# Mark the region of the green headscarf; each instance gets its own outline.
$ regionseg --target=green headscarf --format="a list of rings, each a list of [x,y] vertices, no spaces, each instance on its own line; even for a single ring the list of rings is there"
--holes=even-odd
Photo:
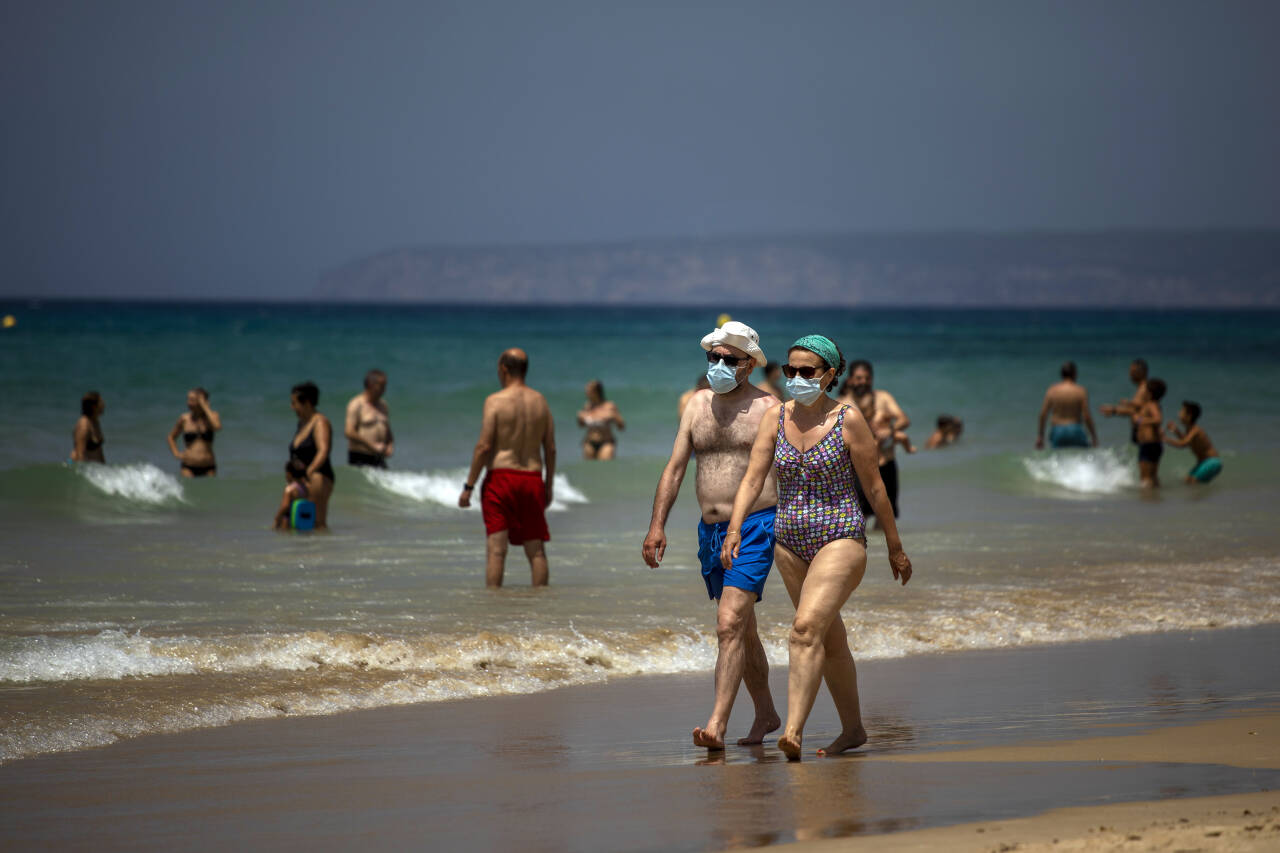
[[[833,342],[825,336],[813,334],[799,338],[793,343],[791,348],[802,348],[812,352],[820,357],[830,368],[839,369],[841,358],[837,348]]]

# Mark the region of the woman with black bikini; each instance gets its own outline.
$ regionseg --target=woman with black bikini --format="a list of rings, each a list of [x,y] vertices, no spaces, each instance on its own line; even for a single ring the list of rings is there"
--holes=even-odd
[[[81,414],[73,430],[73,447],[69,458],[74,462],[89,462],[106,463],[102,448],[105,441],[99,420],[100,416],[105,412],[105,403],[97,391],[89,391],[81,399]]]
[[[180,475],[189,478],[208,476],[216,476],[216,462],[212,447],[215,432],[221,429],[220,416],[209,406],[209,394],[205,389],[197,387],[187,393],[188,410],[179,416],[167,439],[171,452],[181,463]],[[180,434],[186,447],[180,450],[175,442]]]
[[[330,453],[332,446],[332,428],[329,419],[317,411],[319,388],[313,382],[305,382],[294,386],[291,392],[291,405],[298,417],[298,428],[289,445],[290,459],[299,459],[306,468],[306,480],[310,498],[316,505],[315,530],[327,530],[327,508],[334,484],[334,473],[330,460]]]

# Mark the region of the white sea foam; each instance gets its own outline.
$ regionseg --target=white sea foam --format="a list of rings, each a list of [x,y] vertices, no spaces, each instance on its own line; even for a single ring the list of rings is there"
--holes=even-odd
[[[1119,451],[1110,449],[1056,451],[1022,458],[1025,469],[1036,482],[1052,485],[1076,494],[1115,494],[1138,485],[1136,465]]]
[[[717,658],[713,619],[662,617],[626,628],[568,622],[394,635],[321,630],[205,636],[165,636],[114,630],[79,636],[61,635],[0,639],[0,682],[38,690],[92,678],[113,700],[59,714],[34,704],[0,726],[0,760],[104,744],[135,735],[223,725],[239,720],[288,715],[313,715],[398,704],[535,692],[621,676],[711,671]],[[926,599],[906,612],[895,590],[870,590],[843,613],[855,655],[861,660],[961,650],[1092,640],[1163,631],[1266,624],[1280,611],[1280,562],[1261,558],[1223,564],[1134,564],[1109,568],[1102,576],[1087,571],[1046,576],[1044,584],[1033,589],[1012,585],[961,586],[925,588]],[[761,637],[771,664],[786,664],[790,623],[784,611],[760,622]],[[1108,595],[1097,594],[1105,579]]]
[[[177,478],[148,463],[138,463],[125,465],[110,465],[90,464],[76,465],[75,470],[97,489],[108,495],[121,497],[132,502],[151,505],[159,505],[183,501],[183,492],[181,484]]]
[[[421,503],[429,503],[456,508],[461,484],[469,471],[465,469],[435,472],[419,472],[389,471],[368,467],[360,469],[369,482],[389,493]],[[572,504],[589,503],[588,498],[571,484],[563,473],[556,473],[554,480],[554,493],[550,511],[564,511]],[[472,503],[471,510],[479,510],[478,493]]]
[[[302,672],[327,668],[366,672],[393,672],[425,674],[503,672],[510,676],[523,672],[540,672],[554,681],[574,682],[581,671],[606,670],[619,674],[669,673],[705,669],[714,663],[714,644],[709,632],[653,630],[636,637],[618,637],[607,632],[584,634],[569,628],[527,636],[484,631],[463,636],[387,637],[351,633],[318,631],[226,637],[161,637],[110,629],[88,637],[24,637],[0,655],[0,683],[50,683],[81,680],[118,680],[131,677],[275,671]],[[490,678],[478,678],[476,692],[491,692]]]

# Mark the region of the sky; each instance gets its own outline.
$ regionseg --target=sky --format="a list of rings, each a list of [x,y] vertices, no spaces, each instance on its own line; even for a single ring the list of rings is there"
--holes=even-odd
[[[291,297],[306,293],[326,269],[394,247],[586,243],[655,239],[860,231],[1280,228],[1280,49],[1280,3],[1224,0],[881,0],[689,2],[349,0],[6,0],[0,14],[0,296]]]

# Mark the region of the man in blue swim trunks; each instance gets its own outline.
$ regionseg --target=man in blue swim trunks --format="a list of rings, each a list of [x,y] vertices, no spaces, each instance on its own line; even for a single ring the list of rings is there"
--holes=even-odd
[[[707,592],[717,603],[718,656],[715,674],[715,702],[706,726],[692,729],[694,745],[722,751],[728,721],[740,683],[745,683],[755,707],[755,717],[747,736],[738,740],[739,745],[758,744],[781,724],[769,689],[767,660],[757,630],[754,606],[760,598],[773,559],[776,482],[772,474],[742,527],[743,541],[739,557],[727,572],[718,559],[738,486],[747,468],[750,451],[764,414],[780,401],[748,381],[753,368],[767,364],[754,329],[732,320],[701,339],[707,358],[707,377],[711,388],[696,391],[683,410],[671,456],[658,483],[649,530],[642,547],[643,560],[655,569],[666,551],[665,523],[677,497],[691,455],[696,454],[696,492],[701,512],[699,528],[699,556]]]
[[[1045,394],[1039,416],[1037,448],[1043,448],[1046,419],[1051,423],[1049,438],[1051,446],[1056,449],[1068,447],[1095,447],[1097,443],[1096,431],[1090,414],[1087,390],[1077,382],[1077,368],[1074,362],[1068,360],[1060,368],[1061,380],[1048,388]]]

